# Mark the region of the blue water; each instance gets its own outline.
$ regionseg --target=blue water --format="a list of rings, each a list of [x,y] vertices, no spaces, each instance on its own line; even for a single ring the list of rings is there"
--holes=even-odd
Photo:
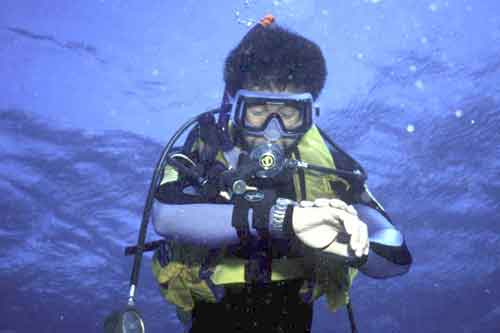
[[[37,1],[3,0],[0,11],[0,208],[3,213],[0,223],[0,332],[98,332],[108,311],[125,305],[132,260],[123,256],[123,247],[134,243],[151,174],[163,144],[184,119],[216,106],[221,99],[223,61],[248,28],[247,24],[272,11],[279,23],[319,43],[327,59],[329,75],[319,102],[323,111],[317,122],[369,171],[369,186],[404,232],[416,262],[408,275],[388,280],[357,279],[352,294],[359,332],[500,332],[500,188],[500,5],[493,1],[308,1],[304,0],[183,2],[173,5],[163,1]],[[172,307],[161,298],[145,259],[137,298],[149,332],[181,332]],[[348,332],[348,323],[344,310],[331,314],[322,300],[316,303],[313,332]]]

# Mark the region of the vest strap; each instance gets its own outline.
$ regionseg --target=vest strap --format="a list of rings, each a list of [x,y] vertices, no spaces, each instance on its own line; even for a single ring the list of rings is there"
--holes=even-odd
[[[199,278],[205,282],[210,290],[214,297],[217,302],[221,301],[225,294],[224,286],[216,286],[210,278],[213,273],[209,267],[213,266],[219,254],[219,249],[211,249],[202,264],[199,271]]]

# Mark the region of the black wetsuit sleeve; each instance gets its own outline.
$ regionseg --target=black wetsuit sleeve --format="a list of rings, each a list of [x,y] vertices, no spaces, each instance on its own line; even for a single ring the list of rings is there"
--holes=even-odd
[[[396,227],[389,216],[382,207],[369,190],[365,181],[362,181],[358,178],[354,177],[350,179],[337,180],[331,181],[331,186],[339,198],[349,204],[354,206],[358,212],[360,219],[368,226],[370,245],[370,253],[361,266],[358,261],[355,266],[366,275],[375,278],[384,278],[404,274],[410,269],[412,262],[412,257],[402,233]],[[349,171],[359,170],[365,173],[360,164],[336,145],[323,132],[322,134],[328,144],[337,169]]]
[[[359,200],[354,205],[359,217],[368,227],[370,246],[370,251],[366,262],[358,269],[363,273],[368,276],[375,278],[386,278],[404,274],[409,271],[412,263],[412,256],[406,244],[405,238],[401,231],[397,229],[386,212],[383,210],[382,206],[378,203],[365,185],[364,190],[359,196]]]

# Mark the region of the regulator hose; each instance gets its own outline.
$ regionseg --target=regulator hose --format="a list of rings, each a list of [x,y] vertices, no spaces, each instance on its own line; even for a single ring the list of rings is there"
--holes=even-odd
[[[147,230],[150,218],[155,195],[166,165],[169,163],[169,156],[172,149],[177,141],[193,124],[198,123],[200,118],[207,114],[216,114],[220,112],[219,110],[212,110],[200,114],[184,123],[173,135],[163,150],[161,156],[156,165],[150,185],[143,212],[137,244],[136,246],[137,250],[134,255],[134,261],[130,281],[129,305],[135,305],[135,292],[138,282],[142,259],[145,248],[145,239],[147,234]]]

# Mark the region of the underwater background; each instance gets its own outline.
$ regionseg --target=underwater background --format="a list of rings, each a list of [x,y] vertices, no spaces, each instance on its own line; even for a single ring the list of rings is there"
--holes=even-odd
[[[29,332],[100,332],[105,315],[126,305],[132,258],[123,256],[123,248],[136,242],[143,206],[154,167],[164,144],[185,119],[219,105],[223,88],[222,69],[225,57],[257,19],[272,12],[278,23],[319,43],[327,60],[329,75],[319,102],[322,112],[317,122],[369,172],[368,184],[404,234],[415,261],[409,274],[384,281],[359,275],[351,292],[359,332],[500,332],[500,41],[500,2],[463,0],[266,0],[228,1],[106,0],[1,0],[0,5],[0,333]],[[149,255],[144,259],[137,295],[137,304],[144,317],[147,332],[182,332],[173,307],[163,300],[152,277]],[[323,299],[315,303],[313,333],[350,332],[345,309],[331,314]],[[151,229],[148,239],[157,239]]]

